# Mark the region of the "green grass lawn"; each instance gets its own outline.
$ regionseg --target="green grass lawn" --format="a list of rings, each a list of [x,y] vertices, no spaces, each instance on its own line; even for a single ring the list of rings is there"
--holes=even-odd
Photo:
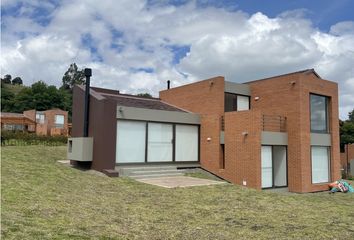
[[[77,170],[56,162],[66,157],[66,147],[24,146],[20,147],[2,147],[1,191],[1,239],[204,239],[354,239],[354,194],[343,194],[339,193],[332,195],[326,193],[310,194],[282,194],[248,189],[229,184],[187,188],[167,189],[141,183],[125,178],[110,178]]]

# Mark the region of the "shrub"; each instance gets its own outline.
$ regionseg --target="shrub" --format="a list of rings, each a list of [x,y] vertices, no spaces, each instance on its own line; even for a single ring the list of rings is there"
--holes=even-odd
[[[31,133],[19,131],[6,131],[2,130],[1,133],[1,144],[6,146],[15,145],[37,145],[41,144],[51,146],[63,145],[67,143],[67,136],[52,136],[36,135],[35,133]]]

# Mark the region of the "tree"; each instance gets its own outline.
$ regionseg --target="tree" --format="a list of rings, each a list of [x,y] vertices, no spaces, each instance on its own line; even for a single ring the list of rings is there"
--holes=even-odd
[[[12,85],[17,85],[15,84],[22,85],[23,83],[23,82],[21,78],[19,77],[17,77],[12,80]]]
[[[71,110],[71,105],[68,105],[67,98],[67,93],[64,91],[58,89],[54,86],[49,86],[42,81],[38,81],[30,87],[22,89],[16,96],[13,102],[12,111],[15,112],[22,112],[31,109],[35,109],[40,111],[49,109],[54,108],[59,108],[67,111]]]
[[[7,112],[11,112],[12,110],[13,105],[15,96],[15,94],[1,84],[1,111]]]
[[[148,98],[153,98],[151,94],[147,93],[138,93],[136,96]]]
[[[354,108],[348,115],[349,119],[345,121],[340,121],[340,141],[342,148],[345,144],[354,143]]]
[[[84,70],[79,70],[76,64],[77,63],[71,63],[68,69],[65,73],[62,79],[62,84],[61,89],[69,90],[71,91],[74,85],[77,84],[83,84],[85,83],[85,79]]]
[[[5,77],[1,79],[1,83],[10,84],[11,84],[11,82],[12,76],[8,74],[4,76]]]
[[[354,108],[352,111],[348,113],[348,117],[349,119],[347,120],[354,123]]]

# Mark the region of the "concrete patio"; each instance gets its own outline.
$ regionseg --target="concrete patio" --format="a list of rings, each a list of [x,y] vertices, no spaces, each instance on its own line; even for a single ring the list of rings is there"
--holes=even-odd
[[[202,186],[219,184],[223,184],[227,183],[223,181],[218,181],[206,179],[192,177],[184,176],[172,176],[168,177],[159,177],[155,178],[139,179],[135,179],[140,182],[154,185],[167,188],[187,187],[198,186]]]

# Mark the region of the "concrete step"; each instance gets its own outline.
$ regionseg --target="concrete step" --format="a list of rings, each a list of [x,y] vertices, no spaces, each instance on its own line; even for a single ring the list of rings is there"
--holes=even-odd
[[[145,172],[158,171],[177,171],[177,170],[176,166],[163,166],[155,165],[153,166],[136,166],[118,167],[116,168],[121,176],[127,176],[134,175]]]
[[[169,174],[180,173],[184,173],[184,171],[182,170],[172,169],[166,170],[162,169],[164,170],[142,170],[134,171],[130,172],[130,176],[142,175],[159,174]]]
[[[165,177],[182,176],[185,174],[183,173],[164,174],[160,173],[162,174],[144,174],[133,176],[128,176],[134,179],[143,179],[154,178]]]

